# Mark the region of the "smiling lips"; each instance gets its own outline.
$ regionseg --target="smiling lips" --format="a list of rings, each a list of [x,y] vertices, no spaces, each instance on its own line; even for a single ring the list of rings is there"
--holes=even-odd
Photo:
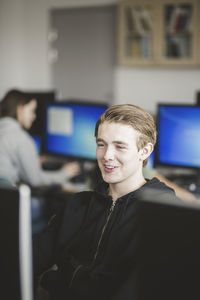
[[[104,168],[105,172],[106,172],[110,173],[114,171],[114,169],[119,168],[115,166],[105,165],[104,164]]]

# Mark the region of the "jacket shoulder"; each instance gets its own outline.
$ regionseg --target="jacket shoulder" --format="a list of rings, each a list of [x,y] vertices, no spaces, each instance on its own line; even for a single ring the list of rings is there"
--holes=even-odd
[[[78,193],[72,194],[66,203],[66,208],[69,209],[73,210],[80,209],[81,207],[83,208],[87,206],[88,206],[91,201],[92,197],[93,199],[94,192],[90,191],[83,191]]]

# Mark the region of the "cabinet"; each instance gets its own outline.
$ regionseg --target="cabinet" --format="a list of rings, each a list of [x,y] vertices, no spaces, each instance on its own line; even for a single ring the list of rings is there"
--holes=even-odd
[[[192,66],[196,66],[200,65],[200,0],[124,0],[119,2],[119,51],[118,56],[120,65],[151,65]]]

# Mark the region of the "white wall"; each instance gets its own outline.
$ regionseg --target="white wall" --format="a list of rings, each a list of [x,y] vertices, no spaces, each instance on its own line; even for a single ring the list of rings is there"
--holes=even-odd
[[[45,0],[24,0],[24,16],[25,38],[25,46],[26,52],[24,60],[26,67],[25,73],[24,84],[26,88],[39,89],[46,89],[51,88],[51,82],[50,65],[48,61],[48,12]]]
[[[117,1],[105,0],[14,0],[0,0],[0,35],[1,39],[0,46],[0,98],[6,90],[14,86],[20,88],[45,90],[53,87],[51,76],[51,65],[48,59],[48,43],[49,9],[54,8],[92,5],[102,5],[115,3]],[[114,87],[116,103],[123,103],[127,102],[137,104],[153,112],[158,101],[175,102],[185,102],[194,103],[196,90],[200,90],[200,69],[170,69],[124,68],[116,66]]]
[[[116,103],[130,103],[135,104],[141,106],[145,109],[153,113],[156,111],[156,106],[158,102],[187,103],[195,103],[196,91],[200,89],[200,69],[158,69],[154,68],[150,69],[117,68],[115,74],[115,97]]]
[[[35,0],[0,0],[0,55],[0,97],[10,88],[15,87],[27,89],[46,89],[51,87],[50,74],[50,67],[47,58],[48,43],[47,42],[47,35],[48,15],[45,1]]]
[[[0,89],[1,93],[5,91],[10,85],[10,84],[21,85],[23,81],[23,77],[25,65],[23,58],[24,54],[24,40],[23,7],[23,0],[13,1],[1,0],[0,3]]]

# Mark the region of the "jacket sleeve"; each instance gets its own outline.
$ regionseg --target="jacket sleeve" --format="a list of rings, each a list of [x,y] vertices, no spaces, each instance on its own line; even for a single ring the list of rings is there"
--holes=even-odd
[[[22,133],[19,138],[17,151],[19,168],[19,175],[21,179],[33,186],[44,185],[46,184],[57,183],[61,184],[65,182],[67,178],[67,175],[62,171],[61,170],[57,171],[43,171],[41,168],[38,157],[37,151],[35,145],[30,136],[26,132],[22,132]]]
[[[35,274],[39,275],[50,268],[53,265],[57,263],[62,252],[64,247],[67,246],[73,237],[80,229],[83,223],[84,218],[87,211],[87,205],[88,204],[84,205],[80,202],[86,202],[82,200],[84,200],[90,192],[84,192],[75,194],[68,198],[63,209],[63,211],[53,217],[48,224],[47,228],[43,232],[34,235],[33,240],[33,250],[34,266]]]
[[[37,276],[41,274],[45,271],[49,269],[55,262],[55,258],[56,238],[57,233],[59,230],[59,219],[57,215],[55,215],[51,220],[48,225],[48,227],[44,231],[37,234],[33,235],[33,263],[34,275]]]
[[[132,269],[132,270],[123,281],[119,283],[120,284],[115,287],[117,288],[112,290],[114,290],[114,293],[112,293],[111,300],[121,300],[125,299],[128,300],[137,299],[137,293],[136,278],[136,274],[135,269]]]

